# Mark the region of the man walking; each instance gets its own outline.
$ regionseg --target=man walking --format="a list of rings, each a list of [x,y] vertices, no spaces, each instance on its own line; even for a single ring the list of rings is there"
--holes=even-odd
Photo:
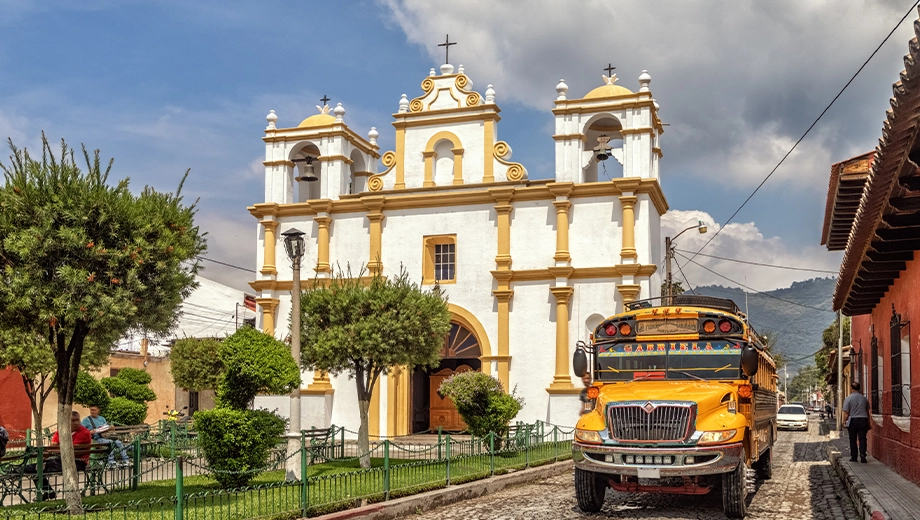
[[[844,401],[842,410],[844,422],[849,434],[850,452],[850,460],[855,463],[857,459],[857,443],[860,463],[867,463],[867,434],[870,427],[869,418],[869,401],[860,391],[860,382],[853,382],[851,386],[852,392]]]
[[[104,438],[101,434],[111,428],[105,418],[100,415],[100,410],[99,406],[90,406],[89,410],[90,415],[83,419],[82,425],[88,429],[92,435],[93,441],[99,444],[109,444],[114,443],[115,449],[109,451],[108,458],[108,466],[113,467],[117,465],[114,459],[116,449],[121,453],[121,466],[128,466],[131,464],[123,444],[120,440]]]

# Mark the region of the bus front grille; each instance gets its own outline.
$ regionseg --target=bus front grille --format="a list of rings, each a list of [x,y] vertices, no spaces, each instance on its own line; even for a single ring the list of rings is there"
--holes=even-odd
[[[692,410],[690,406],[682,405],[656,405],[650,402],[643,405],[615,405],[608,408],[608,423],[611,437],[620,441],[682,441],[687,437],[690,426]]]

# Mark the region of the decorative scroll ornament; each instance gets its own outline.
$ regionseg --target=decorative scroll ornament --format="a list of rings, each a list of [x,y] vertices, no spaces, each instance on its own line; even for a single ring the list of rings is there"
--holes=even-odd
[[[479,106],[481,99],[480,93],[475,92],[467,95],[466,100],[467,106]]]
[[[456,87],[461,91],[465,89],[469,83],[469,78],[463,74],[459,74],[456,79],[455,82]]]
[[[368,180],[367,186],[369,191],[375,192],[383,190],[384,184],[383,177],[389,173],[395,166],[397,162],[396,155],[393,151],[389,151],[384,153],[381,159],[382,164],[387,168],[384,172],[371,176]]]
[[[493,153],[496,160],[502,164],[508,166],[506,173],[507,180],[512,181],[522,181],[526,176],[526,170],[521,163],[506,161],[505,157],[511,158],[511,148],[505,141],[497,141],[493,147]]]

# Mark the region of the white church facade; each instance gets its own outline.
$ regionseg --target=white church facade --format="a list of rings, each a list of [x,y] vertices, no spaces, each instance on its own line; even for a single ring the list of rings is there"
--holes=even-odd
[[[576,340],[587,340],[591,330],[605,317],[623,310],[623,303],[659,295],[662,251],[659,222],[668,207],[659,183],[660,137],[663,130],[644,70],[636,92],[616,84],[615,74],[581,98],[570,98],[564,80],[555,87],[555,178],[536,180],[528,178],[526,157],[511,161],[511,144],[498,139],[499,110],[491,84],[481,95],[462,69],[445,63],[421,82],[422,94],[412,100],[403,95],[393,116],[396,149],[380,154],[375,127],[364,138],[346,124],[344,106],[325,107],[295,127],[282,127],[274,110],[267,116],[264,200],[248,209],[258,221],[258,276],[250,285],[258,294],[260,328],[282,339],[288,335],[292,273],[280,236],[291,227],[307,233],[303,277],[329,277],[336,265],[392,276],[403,266],[427,288],[438,282],[448,295],[453,324],[437,369],[394,370],[379,381],[370,408],[371,435],[394,436],[441,428],[452,430],[463,426],[454,408],[436,394],[438,382],[456,371],[479,370],[497,377],[507,391],[513,389],[527,401],[517,419],[573,426],[579,414],[578,395],[583,386],[570,369]],[[304,373],[303,427],[341,425],[356,431],[359,423],[355,385],[346,375],[334,376]],[[599,155],[622,164],[622,177],[598,179]],[[256,404],[288,413],[288,396],[262,396]]]

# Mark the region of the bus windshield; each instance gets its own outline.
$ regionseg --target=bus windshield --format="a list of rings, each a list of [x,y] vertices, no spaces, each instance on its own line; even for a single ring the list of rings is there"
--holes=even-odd
[[[713,341],[645,342],[602,344],[597,345],[597,360],[595,377],[599,380],[612,380],[617,381],[659,379],[679,380],[698,379],[736,379],[740,377],[740,358],[743,342],[720,340]]]

